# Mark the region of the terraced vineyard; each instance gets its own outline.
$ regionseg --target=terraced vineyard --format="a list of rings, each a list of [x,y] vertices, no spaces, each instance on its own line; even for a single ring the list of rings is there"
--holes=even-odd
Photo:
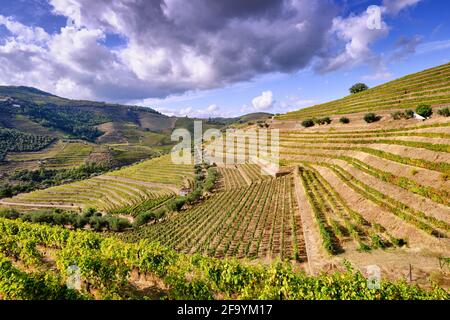
[[[73,143],[58,141],[47,148],[37,152],[17,153],[12,153],[8,154],[6,160],[11,161],[16,163],[37,162],[49,169],[61,169],[77,167],[83,164],[91,153],[100,148],[92,144],[80,142],[71,142]]]
[[[262,259],[278,257],[305,261],[306,257],[302,232],[302,225],[298,210],[293,183],[293,177],[290,175],[275,179],[267,179],[254,182],[249,186],[239,186],[235,185],[229,190],[219,192],[203,203],[179,214],[159,224],[141,229],[132,234],[124,234],[124,238],[133,241],[142,237],[175,248],[180,251],[188,253],[201,253],[217,257],[258,258]],[[230,175],[225,175],[225,185],[230,185],[236,180]],[[224,171],[239,173],[238,169],[227,169]]]
[[[283,120],[291,120],[330,115],[347,114],[362,112],[410,108],[415,109],[419,103],[425,103],[435,105],[444,104],[448,104],[450,100],[450,64],[446,64],[441,66],[410,75],[357,94],[346,97],[342,99],[292,112],[279,116],[278,119]]]
[[[113,211],[125,207],[132,207],[150,199],[166,199],[174,196],[182,185],[193,177],[193,168],[189,166],[179,166],[171,164],[169,156],[149,160],[136,165],[86,180],[20,195],[10,199],[1,200],[1,205],[22,208],[62,208],[74,210],[79,210],[83,208],[92,207],[102,211]]]
[[[200,256],[194,257],[180,254],[154,243],[143,240],[135,243],[126,243],[90,232],[76,232],[61,228],[0,219],[0,298],[5,299],[37,299],[41,300],[88,299],[200,299],[205,300],[220,297],[230,299],[281,299],[309,299],[449,299],[449,295],[445,290],[438,288],[429,291],[401,282],[382,282],[382,290],[371,290],[367,288],[365,277],[360,273],[352,271],[314,277],[293,270],[290,265],[277,263],[267,267],[256,266],[228,260],[218,260]],[[64,284],[71,278],[67,270],[74,265],[79,266],[80,276],[80,287],[76,290],[69,288]],[[52,264],[52,269],[48,271],[48,264]],[[148,278],[153,281],[144,281]]]
[[[405,254],[405,260],[425,270],[429,269],[429,251],[434,256],[448,256],[450,249],[450,196],[450,121],[437,114],[436,107],[432,118],[423,123],[416,120],[388,121],[373,126],[359,123],[344,126],[338,123],[306,129],[296,129],[296,120],[274,120],[270,126],[280,129],[280,155],[282,164],[299,169],[298,177],[308,205],[302,205],[302,213],[313,218],[312,233],[316,235],[311,244],[321,257],[317,265],[318,270],[334,257],[357,258],[364,255],[365,261],[378,261],[378,257],[404,251],[406,246],[418,251],[413,255]],[[240,179],[224,173],[225,183],[230,190],[239,185],[235,180],[262,180],[253,176],[253,171],[245,166],[237,166]],[[244,154],[250,148],[246,145],[236,145],[235,154]]]
[[[318,226],[320,231],[324,248],[331,254],[336,254],[342,251],[349,241],[353,242],[360,251],[368,251],[372,249],[385,248],[393,244],[401,244],[402,240],[395,238],[387,232],[385,228],[377,223],[373,224],[364,219],[361,214],[349,208],[347,204],[342,198],[313,167],[300,167],[301,178]]]
[[[315,260],[318,269],[330,256],[343,257],[361,266],[373,263],[387,265],[397,270],[405,269],[409,263],[426,272],[431,272],[429,255],[446,257],[450,252],[450,154],[449,123],[447,118],[434,115],[429,121],[421,123],[414,120],[386,123],[383,129],[366,125],[365,129],[358,124],[345,126],[334,124],[306,129],[293,129],[292,125],[280,129],[280,155],[284,164],[298,167],[300,179],[308,205],[301,207],[312,217],[316,251],[328,253]],[[405,246],[417,251],[413,254],[404,254]],[[394,253],[402,254],[403,260],[397,261]],[[380,262],[380,256],[390,257]]]
[[[237,188],[241,188],[247,186],[248,186],[248,184],[246,180],[239,170],[237,170],[235,166],[229,167],[224,166],[222,167],[218,167],[218,171],[221,177],[221,186],[226,190],[231,190]]]
[[[217,167],[222,179],[221,179],[220,183],[223,189],[229,190],[237,188],[244,187],[250,185],[254,182],[270,179],[270,176],[261,174],[261,167],[255,164],[248,164],[231,165],[226,166],[226,165]]]
[[[158,183],[172,185],[179,187],[184,185],[188,180],[193,178],[193,166],[189,165],[180,165],[172,163],[170,156],[163,156],[137,164],[121,170],[111,172],[106,175],[108,177],[118,177],[152,183]]]
[[[436,113],[442,106],[433,106],[434,115],[422,123],[414,119],[386,119],[387,112],[403,108],[415,108],[418,103],[445,104],[450,103],[450,63],[378,87],[337,101],[287,114],[265,123],[280,130],[279,152],[282,169],[273,176],[264,175],[257,164],[218,165],[216,169],[206,166],[174,165],[169,156],[163,156],[81,181],[0,200],[0,206],[31,210],[42,208],[63,208],[75,211],[92,206],[103,212],[142,218],[141,223],[134,223],[123,232],[111,233],[101,239],[116,249],[140,247],[133,261],[142,262],[140,253],[150,247],[157,251],[149,264],[161,264],[162,252],[184,259],[176,276],[186,284],[186,276],[196,276],[202,272],[192,266],[201,260],[214,264],[214,257],[243,259],[235,264],[240,271],[248,260],[253,264],[283,260],[291,266],[316,274],[341,268],[344,259],[360,270],[369,265],[379,265],[386,278],[404,279],[409,272],[409,280],[428,286],[431,275],[441,285],[448,286],[450,279],[448,271],[437,267],[440,260],[447,261],[450,250],[450,121],[441,113]],[[302,129],[298,124],[306,117],[326,117],[345,113],[351,119],[350,123],[339,123],[333,118],[331,124]],[[374,111],[383,112],[381,121],[372,124],[364,123],[360,112]],[[233,156],[247,154],[249,145],[238,144],[233,150]],[[38,154],[8,155],[24,161],[34,160]],[[0,225],[18,225],[28,231],[30,225],[0,219]],[[207,278],[221,274],[207,265]],[[182,285],[176,282],[183,294],[191,291]],[[185,195],[179,195],[181,187],[189,188]],[[62,229],[50,229],[54,233],[60,234]],[[174,272],[169,267],[163,266],[165,272]],[[122,263],[131,263],[128,255]],[[141,268],[132,264],[132,271]],[[62,162],[71,163],[69,156]],[[177,279],[167,276],[169,282]],[[76,249],[64,248],[71,253]],[[16,275],[24,275],[15,269]]]

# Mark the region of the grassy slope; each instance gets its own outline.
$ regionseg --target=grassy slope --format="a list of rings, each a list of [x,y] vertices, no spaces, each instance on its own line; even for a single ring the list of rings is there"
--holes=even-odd
[[[437,105],[450,103],[450,64],[446,64],[437,67],[413,74],[404,77],[373,88],[359,94],[351,95],[341,99],[318,105],[281,115],[276,119],[287,120],[297,120],[312,117],[343,114],[348,114],[360,112],[377,111],[393,109],[414,108],[420,103],[428,103],[433,105]]]

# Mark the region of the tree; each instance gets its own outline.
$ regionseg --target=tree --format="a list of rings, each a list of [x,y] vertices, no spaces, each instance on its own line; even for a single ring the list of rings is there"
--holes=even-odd
[[[354,94],[362,92],[368,90],[369,88],[366,84],[362,83],[358,83],[354,85],[349,89],[349,90],[351,94]]]
[[[368,123],[371,123],[379,121],[381,118],[375,114],[373,113],[369,113],[364,116],[364,120]]]
[[[350,119],[346,117],[341,117],[339,121],[341,122],[339,123],[346,124],[350,123]]]
[[[306,119],[308,120],[304,120],[302,123],[302,126],[306,128],[314,126],[314,124],[315,124],[313,119]]]
[[[426,118],[430,117],[433,113],[433,111],[430,105],[425,104],[421,104],[417,107],[416,112],[417,114],[421,116]]]

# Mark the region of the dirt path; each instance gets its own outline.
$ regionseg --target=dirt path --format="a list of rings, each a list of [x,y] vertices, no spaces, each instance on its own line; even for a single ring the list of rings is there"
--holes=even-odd
[[[305,193],[304,188],[299,177],[298,170],[294,170],[294,179],[296,198],[297,196],[298,208],[303,226],[303,235],[307,256],[309,273],[313,275],[318,274],[325,266],[330,264],[330,259],[326,257],[320,245],[321,241],[319,235],[316,224],[313,220],[313,214]]]
[[[76,205],[58,204],[59,203],[53,204],[54,203],[48,204],[43,204],[35,203],[37,204],[28,203],[24,203],[8,202],[4,200],[0,200],[0,204],[7,206],[20,206],[24,207],[41,208],[55,208],[74,209],[80,209],[81,207]]]
[[[250,179],[242,168],[241,166],[236,166],[237,169],[246,182],[249,187],[252,183],[252,180]]]

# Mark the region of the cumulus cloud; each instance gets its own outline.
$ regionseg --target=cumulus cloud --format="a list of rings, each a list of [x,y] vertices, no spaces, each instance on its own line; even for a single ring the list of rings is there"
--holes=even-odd
[[[233,111],[222,111],[220,107],[215,104],[212,104],[204,108],[200,108],[184,107],[180,108],[172,107],[163,107],[157,106],[153,108],[160,112],[169,116],[176,116],[181,117],[188,116],[194,118],[199,118],[204,119],[212,117],[229,117],[236,116]]]
[[[299,97],[295,95],[290,95],[292,96],[286,96],[286,98],[279,103],[279,106],[288,112],[289,111],[297,110],[303,108],[307,107],[312,106],[318,103],[318,101],[313,99],[302,99]]]
[[[322,73],[324,73],[361,64],[368,64],[375,70],[375,74],[365,77],[368,79],[385,79],[391,77],[382,56],[373,52],[371,46],[379,40],[389,35],[390,28],[383,19],[387,15],[395,15],[407,8],[415,5],[422,0],[384,0],[382,7],[369,7],[368,10],[359,14],[351,14],[347,17],[336,17],[333,21],[333,25],[329,33],[328,51],[323,54],[323,58],[316,65],[316,70]],[[405,39],[399,45],[397,54],[406,55],[410,52],[414,52],[415,48],[419,43],[421,39],[414,38],[410,39]],[[373,13],[378,9],[379,11],[378,16]],[[374,19],[379,20],[373,24]]]
[[[6,27],[9,32],[0,43],[0,83],[32,86],[71,98],[99,99],[113,101],[141,101],[151,98],[155,99],[226,86],[237,82],[250,80],[260,75],[277,72],[292,73],[309,66],[317,57],[321,62],[317,69],[326,72],[364,62],[374,63],[376,57],[369,48],[372,43],[388,33],[388,27],[384,23],[382,30],[367,32],[363,29],[365,14],[336,18],[337,6],[328,0],[247,0],[212,1],[208,0],[95,0],[49,0],[53,13],[67,18],[68,24],[55,33],[47,33],[43,28],[27,26],[9,17],[0,16],[0,24]],[[411,0],[384,0],[385,10],[394,13],[418,2]],[[125,42],[121,46],[111,47],[106,44],[109,36],[118,36]],[[259,109],[270,108],[271,104],[264,105],[267,95],[257,100],[256,104]],[[343,50],[326,50],[327,47],[339,48],[345,46]]]
[[[219,108],[216,104],[211,104],[213,105],[208,106],[206,110],[211,113],[216,112],[220,109]]]
[[[258,75],[273,72],[294,72],[308,65],[322,48],[335,13],[335,6],[328,1],[321,0],[312,4],[306,0],[270,0],[248,1],[235,0],[221,1],[195,0],[187,2],[183,0],[138,0],[134,1],[108,0],[50,0],[54,13],[69,18],[71,30],[77,30],[78,34],[71,34],[67,31],[58,35],[60,44],[65,40],[78,51],[70,53],[64,50],[57,61],[81,73],[74,82],[88,86],[95,95],[106,98],[134,100],[178,94],[191,90],[204,90],[251,79]],[[112,50],[99,43],[107,34],[117,34],[127,41],[123,48]],[[86,54],[82,55],[82,43],[86,43]]]
[[[273,106],[275,101],[273,99],[273,95],[272,91],[265,91],[259,96],[255,97],[252,101],[252,105],[254,110],[261,111],[270,110]]]
[[[346,18],[338,17],[334,19],[331,33],[335,36],[339,43],[345,42],[345,47],[336,54],[323,59],[316,68],[323,73],[333,71],[345,67],[350,67],[357,64],[366,63],[375,65],[379,63],[379,57],[371,50],[370,46],[376,41],[388,35],[390,29],[384,21],[380,21],[380,28],[369,29],[367,23],[371,17],[367,11],[359,15],[352,15]]]

